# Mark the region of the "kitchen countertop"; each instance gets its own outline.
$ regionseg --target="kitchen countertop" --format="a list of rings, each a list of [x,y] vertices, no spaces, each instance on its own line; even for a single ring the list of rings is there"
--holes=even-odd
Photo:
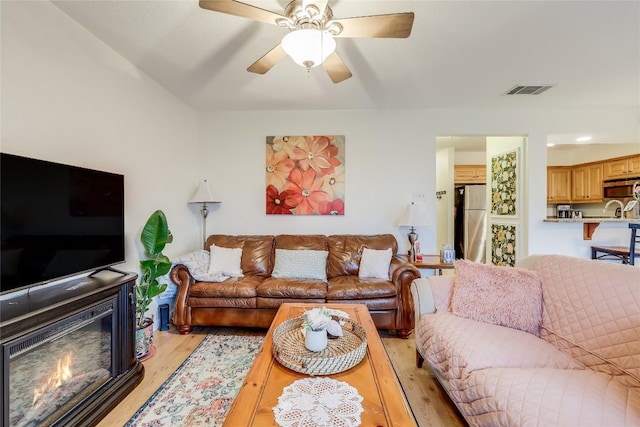
[[[546,222],[554,222],[577,223],[589,223],[612,222],[630,223],[633,222],[640,222],[640,218],[636,219],[626,218],[604,217],[595,216],[591,217],[587,216],[582,218],[566,218],[548,217],[543,220]]]
[[[587,216],[582,218],[566,218],[548,217],[544,219],[544,222],[567,223],[583,223],[583,240],[592,240],[592,236],[599,224],[603,222],[614,223],[633,223],[640,222],[640,218],[625,218],[605,217],[595,216],[591,217]]]

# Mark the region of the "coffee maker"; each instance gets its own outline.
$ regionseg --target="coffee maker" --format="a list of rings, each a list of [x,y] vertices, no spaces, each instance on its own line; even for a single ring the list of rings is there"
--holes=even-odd
[[[571,212],[570,205],[557,205],[557,218],[571,218]]]

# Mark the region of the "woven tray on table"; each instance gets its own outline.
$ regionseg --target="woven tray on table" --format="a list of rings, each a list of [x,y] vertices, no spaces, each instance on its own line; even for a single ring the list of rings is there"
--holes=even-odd
[[[276,360],[284,366],[297,372],[309,375],[326,375],[333,374],[347,370],[358,364],[363,358],[366,353],[367,343],[367,336],[363,327],[349,319],[341,319],[343,336],[335,339],[329,339],[327,348],[320,352],[312,352],[306,349],[304,343],[305,339],[303,333],[302,316],[285,321],[276,327],[273,334],[272,352]]]

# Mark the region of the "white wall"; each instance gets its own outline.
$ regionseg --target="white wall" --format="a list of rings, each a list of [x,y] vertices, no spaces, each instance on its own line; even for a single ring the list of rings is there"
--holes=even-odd
[[[201,177],[194,166],[198,157],[197,114],[75,22],[49,2],[3,2],[1,6],[1,82],[2,86],[1,151],[9,153],[124,174],[125,192],[126,264],[119,268],[138,272],[138,235],[147,218],[155,209],[164,209],[176,240],[164,251],[171,256],[191,250],[199,232],[197,212],[190,211],[186,203]]]
[[[558,253],[588,257],[590,243],[628,245],[628,230],[625,224],[603,224],[595,233],[592,241],[582,241],[582,225],[546,223],[546,142],[548,134],[578,132],[614,132],[635,135],[638,141],[638,109],[540,110],[530,109],[490,110],[447,110],[287,111],[205,112],[200,114],[200,137],[202,145],[200,167],[223,203],[210,217],[209,232],[232,233],[391,233],[397,236],[402,252],[407,250],[406,230],[400,230],[393,224],[406,204],[410,202],[414,191],[424,191],[428,198],[424,208],[435,225],[436,215],[435,143],[437,135],[526,135],[528,140],[525,156],[528,161],[527,216],[529,220],[527,253]],[[264,212],[264,147],[266,135],[294,135],[317,134],[344,134],[346,138],[346,212],[344,217],[313,217],[267,216]],[[427,253],[437,251],[435,226],[419,229],[422,252]]]
[[[486,151],[455,151],[455,165],[481,165],[486,163]]]
[[[446,148],[439,150],[436,154],[436,188],[438,192],[442,191],[447,192],[436,199],[436,216],[435,223],[437,228],[437,232],[435,248],[435,253],[439,253],[440,248],[444,245],[454,246],[454,212],[455,196],[454,173],[454,164],[456,156],[454,148]]]
[[[432,251],[435,240],[434,200],[435,184],[434,166],[435,138],[429,140],[423,137],[422,113],[413,111],[372,111],[266,111],[201,113],[201,166],[215,193],[223,202],[210,216],[209,231],[223,233],[273,234],[284,233],[328,234],[341,233],[368,234],[391,233],[396,235],[402,252],[408,251],[407,230],[401,230],[394,224],[412,198],[413,191],[424,191],[430,199],[424,206],[434,225],[417,229],[421,242],[428,242]],[[345,216],[282,216],[265,214],[265,137],[271,135],[315,135],[345,135],[346,177]]]

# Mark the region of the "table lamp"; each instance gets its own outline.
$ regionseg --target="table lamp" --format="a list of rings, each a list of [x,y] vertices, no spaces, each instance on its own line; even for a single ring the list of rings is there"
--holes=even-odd
[[[397,223],[398,226],[403,226],[410,227],[410,230],[408,234],[408,239],[410,243],[409,260],[415,261],[415,243],[418,239],[418,235],[415,231],[415,227],[425,226],[428,225],[427,218],[418,205],[412,202],[407,207],[400,218]]]

